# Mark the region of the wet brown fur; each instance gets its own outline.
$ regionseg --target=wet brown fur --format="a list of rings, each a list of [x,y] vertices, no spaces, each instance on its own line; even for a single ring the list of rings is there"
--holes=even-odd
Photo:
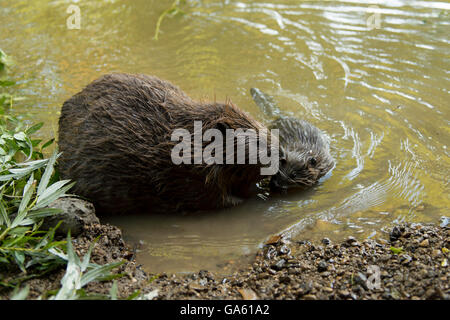
[[[116,214],[132,212],[169,212],[214,209],[228,207],[238,204],[250,193],[256,182],[261,179],[260,172],[261,165],[220,165],[216,164],[178,165],[173,164],[171,158],[171,150],[178,142],[171,141],[171,134],[175,128],[184,128],[193,134],[194,120],[203,121],[203,132],[211,127],[221,130],[228,128],[254,129],[259,132],[267,129],[231,103],[201,103],[192,100],[178,88],[170,83],[151,76],[122,74],[108,74],[96,80],[64,103],[59,121],[59,147],[62,154],[59,160],[60,171],[62,178],[77,181],[72,192],[92,200],[99,214]]]
[[[270,178],[270,186],[272,190],[284,192],[288,189],[295,188],[309,187],[317,183],[320,178],[333,168],[334,162],[329,152],[329,144],[325,136],[319,129],[308,122],[291,117],[284,116],[273,121],[269,127],[272,129],[279,129],[280,151],[280,165],[278,173]]]

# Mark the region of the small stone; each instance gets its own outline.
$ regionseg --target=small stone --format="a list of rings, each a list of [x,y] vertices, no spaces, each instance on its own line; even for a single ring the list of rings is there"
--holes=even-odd
[[[317,297],[315,295],[311,294],[306,294],[308,295],[304,295],[303,298],[303,299],[308,300],[317,300]]]
[[[266,241],[266,243],[264,244],[269,245],[274,245],[281,241],[282,237],[281,235],[275,235],[271,237]]]
[[[64,197],[58,199],[51,203],[48,207],[63,210],[60,214],[45,217],[42,227],[44,229],[48,229],[57,225],[62,220],[62,222],[56,232],[57,234],[66,235],[69,229],[71,230],[71,235],[74,237],[80,234],[83,230],[83,226],[91,224],[100,224],[99,220],[95,214],[95,209],[92,203],[73,197]]]
[[[426,239],[424,240],[421,242],[420,242],[419,246],[424,247],[428,247],[429,245],[429,241],[430,240]]]
[[[409,264],[412,260],[411,256],[410,256],[406,254],[400,256],[400,260],[403,265],[405,265]]]
[[[291,278],[288,276],[281,276],[279,279],[280,283],[282,283],[287,284],[291,282]]]
[[[431,254],[433,258],[435,258],[441,256],[441,254],[442,254],[440,250],[436,249],[433,249],[432,253]]]
[[[248,288],[244,288],[242,289],[238,289],[239,293],[241,294],[243,299],[246,300],[255,300],[259,299],[257,295],[252,289]]]
[[[328,287],[324,287],[326,288],[323,288],[323,292],[324,291],[328,293],[332,293],[333,291],[333,289]]]
[[[280,270],[285,266],[286,262],[286,260],[285,259],[281,259],[272,265],[271,266],[272,269],[276,270]]]
[[[192,282],[194,283],[189,284],[189,288],[190,290],[199,291],[206,291],[207,289],[206,287],[201,285],[198,283]]]
[[[390,237],[390,241],[393,242],[397,240],[401,237],[402,233],[399,227],[397,227],[397,226],[393,228],[389,235]]]
[[[357,246],[361,245],[359,243],[354,237],[350,236],[349,236],[345,242],[346,245],[349,246]]]
[[[340,296],[346,298],[348,298],[350,296],[350,292],[347,290],[340,290],[339,293]]]
[[[347,244],[352,244],[352,243],[357,241],[354,237],[350,236],[349,236],[346,241]]]
[[[324,238],[320,241],[325,245],[329,245],[331,243],[330,239],[326,238]]]
[[[327,270],[328,269],[328,265],[325,261],[321,261],[320,263],[319,261],[318,267],[319,268],[317,268],[319,272],[323,272]]]
[[[358,284],[362,286],[363,288],[367,290],[367,278],[363,273],[359,272],[358,272],[354,278],[354,281]]]
[[[257,278],[260,280],[269,278],[271,276],[267,273],[261,273],[259,274],[258,274]]]
[[[291,253],[291,249],[288,246],[284,245],[280,248],[280,253],[289,255]]]

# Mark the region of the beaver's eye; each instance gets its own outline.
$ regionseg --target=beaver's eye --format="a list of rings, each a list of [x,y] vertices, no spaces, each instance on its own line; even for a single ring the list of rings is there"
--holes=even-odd
[[[317,163],[317,161],[314,157],[309,160],[310,165],[315,166]]]
[[[293,171],[290,175],[290,178],[293,180],[295,180],[297,176],[298,175],[294,172]]]

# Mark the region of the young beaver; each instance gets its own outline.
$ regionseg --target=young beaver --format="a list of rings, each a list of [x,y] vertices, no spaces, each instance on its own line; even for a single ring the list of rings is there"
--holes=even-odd
[[[171,153],[178,141],[172,141],[171,136],[175,129],[184,128],[191,134],[194,130],[194,120],[201,121],[203,132],[209,129],[216,129],[223,133],[227,129],[252,129],[259,133],[267,132],[266,128],[231,103],[200,103],[192,100],[178,88],[170,83],[151,76],[122,74],[111,74],[100,77],[64,103],[59,121],[59,147],[62,154],[58,163],[62,178],[76,181],[73,192],[91,200],[100,214],[113,214],[144,211],[159,212],[202,210],[230,207],[239,203],[251,194],[257,182],[263,178],[260,171],[261,164],[212,164],[200,163],[175,165],[172,160]],[[272,148],[270,134],[264,142],[269,152],[275,151],[278,155],[278,143]],[[205,148],[206,143],[202,142],[201,148]]]
[[[317,128],[308,122],[291,117],[283,115],[281,111],[272,98],[256,88],[251,88],[250,92],[254,101],[261,108],[267,120],[278,116],[278,118],[270,122],[269,129],[279,129],[280,151],[280,162],[279,171],[271,177],[269,186],[272,191],[276,191],[284,193],[289,189],[294,188],[309,187],[313,185],[334,166],[334,161],[329,152],[329,146],[328,141],[322,132]]]
[[[280,149],[280,163],[279,170],[276,175],[272,176],[269,186],[273,190],[285,192],[290,188],[312,186],[334,166],[334,161],[329,152],[329,146],[322,132],[316,127],[305,121],[290,117],[281,117],[271,122],[270,128],[279,129]]]

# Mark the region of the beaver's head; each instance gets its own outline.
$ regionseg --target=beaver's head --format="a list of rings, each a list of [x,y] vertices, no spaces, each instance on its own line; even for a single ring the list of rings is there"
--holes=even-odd
[[[275,121],[272,127],[280,129],[280,143],[281,141],[279,171],[270,179],[270,187],[272,191],[286,192],[288,189],[295,188],[309,187],[313,185],[330,170],[334,167],[334,161],[329,152],[328,142],[322,132],[317,128],[305,121],[289,118],[282,118]]]

